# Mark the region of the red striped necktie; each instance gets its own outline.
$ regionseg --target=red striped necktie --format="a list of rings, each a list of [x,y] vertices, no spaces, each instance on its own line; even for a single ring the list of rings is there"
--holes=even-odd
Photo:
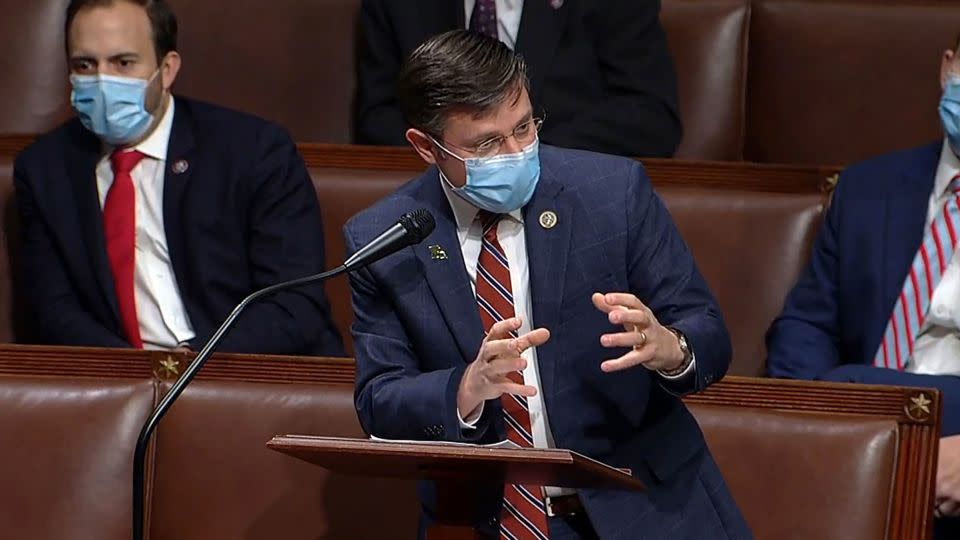
[[[501,216],[481,210],[479,217],[483,231],[482,246],[478,262],[476,282],[476,293],[481,319],[486,333],[496,322],[514,317],[515,313],[508,260],[498,240],[497,231]],[[504,494],[501,524],[501,538],[513,540],[548,540],[548,527],[542,486],[525,484],[504,485]],[[533,447],[533,442],[530,417],[526,398],[522,396],[503,395],[501,399],[508,438],[521,447]],[[513,372],[508,376],[513,382],[524,384],[521,372]]]

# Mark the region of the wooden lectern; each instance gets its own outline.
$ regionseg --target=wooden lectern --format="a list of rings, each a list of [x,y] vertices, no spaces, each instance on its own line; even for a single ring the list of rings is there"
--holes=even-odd
[[[437,523],[427,531],[427,540],[482,540],[473,525],[470,493],[478,482],[527,483],[560,487],[614,489],[644,489],[643,482],[625,472],[568,450],[507,448],[446,443],[375,441],[363,439],[311,436],[288,435],[275,437],[266,444],[270,449],[287,454],[335,472],[364,476],[434,480],[437,485],[438,494]]]

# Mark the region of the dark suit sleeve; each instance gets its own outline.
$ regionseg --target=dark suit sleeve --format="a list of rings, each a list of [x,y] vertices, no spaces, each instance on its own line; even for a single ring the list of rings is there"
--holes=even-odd
[[[725,375],[731,360],[731,342],[717,303],[696,266],[692,255],[659,197],[653,191],[649,180],[638,163],[634,163],[632,178],[628,185],[627,200],[628,245],[633,248],[628,255],[628,277],[632,290],[653,312],[660,324],[676,328],[686,336],[689,346],[696,356],[695,374],[676,380],[660,379],[660,384],[673,393],[683,394],[702,390]]]
[[[31,330],[35,335],[30,337],[45,344],[108,347],[132,347],[125,340],[107,328],[80,303],[75,285],[66,271],[61,252],[56,246],[47,222],[37,206],[28,168],[18,158],[14,168],[14,179],[20,231],[18,282],[24,303],[32,316]]]
[[[660,1],[616,0],[598,3],[595,15],[600,27],[594,29],[596,54],[606,91],[605,99],[592,103],[585,103],[580,114],[551,131],[551,145],[598,150],[621,155],[649,157],[668,157],[673,155],[679,143],[682,131],[678,105],[676,73],[664,32],[659,20]]]
[[[839,340],[840,314],[839,291],[840,255],[839,242],[846,187],[850,183],[841,179],[825,217],[824,223],[815,242],[811,260],[795,286],[786,299],[783,311],[775,320],[766,335],[768,375],[774,377],[813,379],[840,363]]]
[[[315,190],[304,163],[289,135],[279,128],[272,125],[261,132],[249,180],[251,184],[247,220],[248,226],[247,258],[251,274],[251,292],[277,283],[321,272],[325,265],[322,220]],[[223,350],[272,354],[312,354],[338,356],[344,355],[340,336],[332,322],[323,286],[316,284],[282,292],[250,305],[224,340]]]
[[[380,289],[372,273],[365,269],[350,274],[350,280],[355,318],[352,329],[356,354],[356,383],[355,402],[361,424],[365,432],[382,438],[440,440],[471,442],[484,442],[493,431],[491,419],[497,409],[487,403],[475,429],[461,429],[456,407],[457,393],[467,364],[452,368],[424,372],[388,294]],[[360,247],[347,226],[344,231],[348,254],[354,252]]]
[[[396,83],[404,57],[386,12],[383,0],[363,0],[361,8],[361,19],[360,23],[361,39],[357,69],[357,91],[355,108],[354,139],[359,144],[392,145],[406,145],[405,135],[406,124],[398,104]]]

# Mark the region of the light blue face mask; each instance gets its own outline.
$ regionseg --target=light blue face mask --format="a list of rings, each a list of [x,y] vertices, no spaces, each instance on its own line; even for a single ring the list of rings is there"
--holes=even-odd
[[[540,177],[539,140],[535,141],[517,153],[497,155],[485,158],[461,158],[434,141],[442,149],[455,158],[465,164],[466,172],[466,181],[464,186],[460,187],[451,186],[454,192],[475,206],[493,213],[504,214],[521,208],[531,200]]]
[[[135,78],[104,75],[73,75],[69,78],[73,87],[71,102],[83,125],[109,145],[116,146],[130,143],[142,137],[153,123],[154,116],[146,110],[145,100],[147,88],[159,72],[159,70],[148,80]]]
[[[960,156],[960,75],[951,74],[948,78],[939,106],[939,110],[943,126],[948,142],[956,155]]]

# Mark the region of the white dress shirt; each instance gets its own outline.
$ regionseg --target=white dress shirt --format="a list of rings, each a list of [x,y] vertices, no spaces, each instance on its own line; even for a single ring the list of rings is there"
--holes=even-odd
[[[926,319],[915,344],[914,352],[906,369],[914,373],[943,375],[947,374],[960,375],[960,249],[956,249],[940,282],[935,288]],[[941,152],[940,160],[936,171],[935,182],[928,206],[927,221],[928,228],[948,199],[953,194],[948,192],[949,183],[960,170],[960,161],[945,139]]]
[[[168,251],[163,218],[163,196],[168,145],[173,123],[175,104],[171,96],[170,101],[162,118],[152,134],[133,149],[146,155],[131,172],[135,190],[135,221],[136,225],[134,289],[140,333],[145,349],[171,349],[192,339],[195,335],[181,298]],[[110,158],[113,148],[106,148],[106,154],[97,165],[96,176],[101,210],[114,179]]]
[[[515,49],[521,19],[523,4],[523,0],[495,0],[496,7],[498,32],[499,39],[511,49]],[[470,28],[470,21],[476,0],[464,0],[466,28]]]
[[[509,267],[515,314],[523,320],[518,333],[522,335],[533,330],[532,307],[529,283],[529,270],[522,212],[516,209],[500,220],[498,227],[498,239],[505,253]],[[457,225],[458,236],[463,259],[475,294],[478,261],[482,246],[482,227],[477,217],[478,209],[454,193],[446,181],[441,177],[441,183],[452,208]],[[523,372],[524,383],[537,389],[537,395],[527,398],[534,446],[538,448],[556,448],[550,428],[542,395],[535,346],[521,353],[527,364]],[[573,489],[546,487],[546,496],[553,496],[574,493]],[[479,415],[475,415],[472,421],[466,422],[461,418],[461,426],[468,429],[473,428]]]

